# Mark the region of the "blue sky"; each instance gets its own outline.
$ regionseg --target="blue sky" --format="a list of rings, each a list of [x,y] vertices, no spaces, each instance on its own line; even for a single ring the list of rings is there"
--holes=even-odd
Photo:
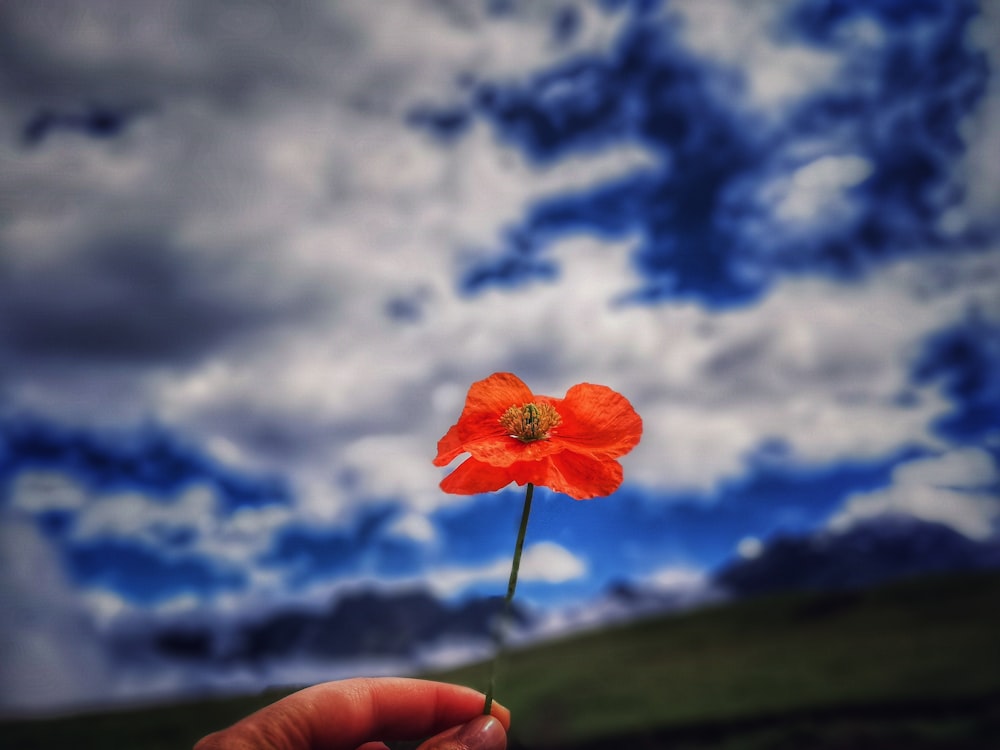
[[[205,676],[125,668],[107,652],[107,633],[166,618],[249,618],[291,604],[321,605],[345,590],[424,586],[448,600],[503,592],[521,499],[516,489],[471,499],[444,495],[431,459],[472,383],[495,371],[515,371],[537,392],[558,396],[578,381],[604,383],[628,396],[645,421],[644,441],[623,460],[626,481],[616,496],[581,503],[540,490],[531,522],[519,598],[541,609],[583,605],[618,580],[662,587],[690,584],[776,535],[846,529],[859,521],[897,513],[946,524],[974,539],[991,538],[1000,528],[1000,205],[1000,92],[995,45],[1000,19],[997,3],[818,0],[637,2],[304,2],[291,5],[183,1],[118,3],[15,2],[0,8],[0,41],[9,60],[0,79],[0,535],[3,649],[0,711],[41,710],[93,699],[93,674],[104,674],[108,699],[205,688]]]

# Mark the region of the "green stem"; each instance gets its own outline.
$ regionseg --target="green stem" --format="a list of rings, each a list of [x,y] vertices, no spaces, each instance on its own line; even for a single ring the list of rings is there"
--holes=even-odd
[[[495,690],[496,668],[504,647],[504,633],[510,614],[511,604],[515,591],[522,552],[530,513],[533,494],[533,487],[532,483],[527,483],[524,503],[516,542],[513,556],[511,570],[502,613],[494,628],[495,655],[491,664],[488,690],[486,694],[483,714],[490,715]]]

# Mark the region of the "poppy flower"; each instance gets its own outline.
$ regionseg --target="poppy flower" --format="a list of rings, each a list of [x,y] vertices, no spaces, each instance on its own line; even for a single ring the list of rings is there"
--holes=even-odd
[[[474,494],[497,490],[512,482],[544,486],[579,500],[612,494],[620,485],[624,476],[618,460],[640,441],[643,422],[626,398],[607,386],[583,383],[571,387],[563,399],[534,394],[518,377],[510,373],[496,373],[471,385],[461,417],[439,442],[435,465],[446,466],[462,453],[470,456],[440,483],[443,491],[454,494]]]

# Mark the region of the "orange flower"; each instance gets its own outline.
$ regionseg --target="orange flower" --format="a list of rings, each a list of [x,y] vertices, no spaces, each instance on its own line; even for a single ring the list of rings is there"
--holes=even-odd
[[[642,421],[626,398],[606,386],[583,383],[573,386],[562,399],[536,395],[517,377],[510,373],[496,373],[471,385],[460,419],[439,442],[434,465],[445,466],[464,452],[471,455],[440,483],[443,491],[455,494],[473,494],[497,490],[512,482],[544,486],[579,500],[608,495],[619,487],[624,476],[618,460],[641,440]]]

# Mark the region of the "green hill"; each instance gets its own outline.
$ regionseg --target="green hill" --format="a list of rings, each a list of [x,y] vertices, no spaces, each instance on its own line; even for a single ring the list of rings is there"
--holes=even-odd
[[[1000,735],[1000,574],[945,577],[907,582],[863,592],[773,596],[671,617],[660,617],[530,647],[508,654],[501,666],[496,697],[513,711],[512,746],[538,748],[574,747],[769,748],[990,748]],[[225,725],[279,696],[268,695],[46,721],[0,723],[0,746],[14,748],[144,748],[148,750],[189,748],[199,736]],[[431,676],[483,688],[488,668],[483,664]]]
[[[515,736],[531,746],[641,747],[639,740],[659,739],[652,747],[785,747],[766,739],[788,734],[798,737],[788,747],[828,747],[820,741],[826,734],[855,731],[875,736],[883,729],[885,744],[876,741],[870,747],[886,748],[893,732],[911,738],[905,747],[1000,747],[1000,576],[994,574],[913,581],[863,592],[773,596],[675,617],[658,618],[520,651],[509,656],[498,689],[498,700],[510,707],[517,722]],[[463,684],[482,685],[481,668],[460,670],[440,676]],[[975,744],[992,728],[999,744]],[[830,747],[863,747],[856,736]],[[963,733],[972,744],[959,745]]]

